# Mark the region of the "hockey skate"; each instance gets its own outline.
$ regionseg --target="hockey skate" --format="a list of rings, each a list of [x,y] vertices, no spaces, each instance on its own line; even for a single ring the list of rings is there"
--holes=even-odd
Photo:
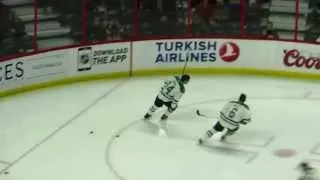
[[[224,142],[226,139],[226,135],[222,135],[220,139],[221,142]]]
[[[144,116],[144,119],[143,120],[147,121],[151,119],[152,116],[149,114],[147,112]]]
[[[164,113],[161,117],[161,120],[167,120],[168,118],[169,117],[165,114]]]

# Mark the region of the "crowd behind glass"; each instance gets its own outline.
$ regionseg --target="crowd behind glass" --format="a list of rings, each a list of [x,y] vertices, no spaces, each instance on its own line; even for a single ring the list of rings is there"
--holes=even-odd
[[[159,36],[163,37],[172,36],[241,36],[260,37],[272,39],[296,39],[294,18],[298,17],[298,40],[320,42],[320,0],[300,0],[301,11],[296,17],[295,7],[295,0],[188,0],[66,0],[62,1],[58,0],[0,0],[0,57],[10,56],[20,52],[24,52],[84,43],[154,37]],[[37,12],[37,36],[35,36],[34,21]],[[287,26],[280,22],[288,22]],[[36,6],[35,1],[39,2]]]

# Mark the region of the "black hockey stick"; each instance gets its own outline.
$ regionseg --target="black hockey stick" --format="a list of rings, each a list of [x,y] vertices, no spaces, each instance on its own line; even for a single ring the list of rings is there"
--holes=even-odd
[[[196,112],[197,115],[203,117],[208,118],[212,118],[214,117],[210,117],[206,115],[201,113],[199,109],[197,109]],[[240,121],[239,123],[244,125],[248,124],[251,120],[245,120],[247,119]]]
[[[185,73],[188,62],[187,58],[186,60],[182,70],[181,74],[184,74]]]
[[[199,109],[197,109],[196,112],[197,115],[203,117],[210,118],[206,115],[201,113]]]

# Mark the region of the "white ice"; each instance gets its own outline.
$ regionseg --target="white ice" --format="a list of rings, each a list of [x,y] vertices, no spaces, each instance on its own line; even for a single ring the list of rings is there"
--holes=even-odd
[[[298,174],[296,167],[299,162],[306,160],[316,167],[320,167],[320,150],[317,146],[320,141],[319,119],[320,115],[320,85],[316,82],[305,82],[282,79],[274,79],[246,77],[193,76],[177,111],[173,113],[168,122],[167,137],[158,135],[157,122],[164,109],[158,111],[152,120],[153,124],[146,124],[140,120],[153,102],[162,81],[166,77],[138,78],[82,83],[31,92],[0,100],[0,180],[125,180],[192,180],[196,179],[207,180],[267,180],[274,179],[289,180],[296,179]],[[228,101],[237,98],[240,93],[245,93],[249,96],[247,102],[252,111],[253,118],[251,123],[241,128],[226,144],[212,139],[203,146],[196,145],[196,141],[216,120],[195,115],[196,108],[209,116],[215,117],[220,108]],[[276,156],[273,152],[282,149],[295,152],[292,156],[286,157]]]

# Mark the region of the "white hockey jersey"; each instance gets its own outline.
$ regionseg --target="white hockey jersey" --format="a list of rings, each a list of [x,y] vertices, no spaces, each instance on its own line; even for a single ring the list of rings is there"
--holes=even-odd
[[[242,104],[236,101],[231,101],[227,103],[220,112],[219,116],[219,120],[220,124],[226,128],[230,129],[234,129],[238,127],[240,123],[243,124],[245,124],[251,121],[251,114],[249,108],[246,104]]]
[[[312,168],[311,170],[301,173],[303,174],[297,179],[300,180],[320,180],[320,177],[317,170]]]
[[[173,102],[178,103],[185,91],[185,88],[181,81],[180,81],[179,77],[175,76],[165,81],[158,95],[158,98],[165,102]]]

